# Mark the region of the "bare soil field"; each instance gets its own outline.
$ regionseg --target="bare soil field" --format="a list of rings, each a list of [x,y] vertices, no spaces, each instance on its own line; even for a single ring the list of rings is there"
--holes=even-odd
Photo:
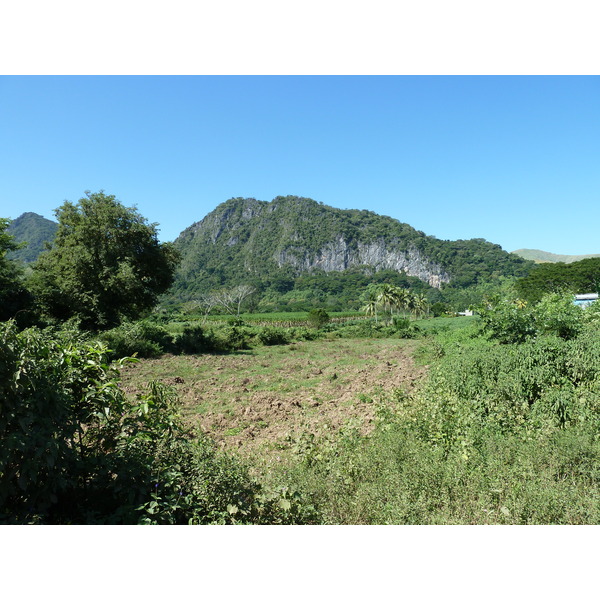
[[[142,390],[148,381],[155,379],[175,387],[181,403],[181,412],[186,422],[204,431],[222,447],[249,456],[276,457],[277,453],[285,452],[303,432],[315,433],[333,432],[350,423],[365,434],[373,427],[377,408],[391,391],[399,388],[409,393],[425,371],[427,367],[417,366],[411,357],[417,343],[410,340],[386,339],[321,339],[282,346],[260,347],[227,355],[165,355],[156,359],[144,359],[123,369],[122,386],[127,393],[134,394]]]

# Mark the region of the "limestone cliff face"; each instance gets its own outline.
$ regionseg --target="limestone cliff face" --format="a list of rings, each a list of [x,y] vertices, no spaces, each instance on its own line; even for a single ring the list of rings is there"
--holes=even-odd
[[[199,290],[220,288],[247,280],[264,282],[266,287],[279,279],[288,280],[310,271],[341,272],[362,267],[368,272],[392,270],[417,278],[438,289],[448,282],[465,287],[503,275],[520,276],[526,273],[525,261],[482,239],[449,241],[439,240],[395,219],[365,210],[344,210],[331,207],[307,198],[285,196],[267,202],[249,198],[233,198],[221,204],[203,219],[184,230],[175,243],[183,257],[176,276],[178,289],[191,294]]]
[[[359,242],[355,245],[348,244],[344,237],[340,236],[325,245],[312,257],[302,246],[292,246],[275,254],[278,266],[290,265],[301,271],[310,271],[318,269],[328,272],[336,271],[340,272],[355,266],[368,266],[377,271],[388,269],[406,273],[407,275],[416,277],[434,287],[439,289],[442,283],[448,283],[451,278],[442,268],[429,260],[414,247],[410,247],[407,251],[401,251],[393,248],[397,240],[392,240],[388,243],[382,239],[373,242],[365,243]]]

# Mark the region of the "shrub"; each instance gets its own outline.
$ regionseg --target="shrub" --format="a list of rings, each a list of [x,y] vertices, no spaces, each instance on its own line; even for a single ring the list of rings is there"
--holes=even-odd
[[[233,350],[235,351],[249,348],[250,332],[244,327],[234,324],[225,329],[223,341],[224,345],[223,350]]]
[[[491,339],[497,340],[501,343],[522,343],[527,340],[542,335],[556,335],[565,339],[575,338],[581,330],[586,320],[584,312],[581,308],[574,305],[572,295],[568,293],[562,294],[551,293],[544,296],[536,305],[530,306],[519,300],[513,301],[505,300],[497,302],[494,306],[479,307],[478,311],[481,316],[484,329]]]
[[[199,325],[185,325],[182,333],[177,336],[174,341],[174,347],[176,352],[187,354],[192,354],[215,351],[219,349],[219,345],[212,330],[206,330]]]
[[[0,326],[0,437],[0,523],[86,524],[187,523],[285,523],[316,522],[316,514],[310,503],[297,493],[286,489],[267,491],[251,478],[246,468],[236,460],[219,452],[207,438],[183,429],[177,413],[176,398],[170,388],[158,383],[149,384],[147,391],[133,399],[127,398],[118,385],[118,364],[108,362],[108,349],[99,342],[76,342],[33,329],[18,333],[13,322]]]
[[[553,334],[565,339],[571,339],[578,335],[583,326],[584,316],[584,310],[573,304],[573,297],[569,294],[559,294],[554,293],[544,296],[534,308],[533,314],[535,319],[536,329],[541,333],[546,333]]]
[[[600,371],[600,340],[591,332],[569,341],[558,337],[546,336],[519,345],[477,346],[459,348],[446,354],[431,369],[428,379],[411,400],[399,408],[403,420],[430,443],[449,448],[461,445],[466,449],[476,443],[482,431],[497,434],[539,435],[574,424],[584,428],[600,428],[600,407],[595,399],[600,387],[597,376]]]
[[[293,327],[288,330],[292,339],[300,341],[311,341],[319,338],[321,334],[313,329],[309,329],[308,327]]]
[[[411,323],[409,319],[404,317],[394,316],[392,319],[392,327],[396,333],[396,337],[404,338],[405,339],[409,339],[417,337],[421,332],[420,328],[416,324]]]
[[[490,338],[498,341],[503,344],[521,343],[535,336],[536,335],[535,320],[533,313],[525,304],[509,301],[502,301],[493,306],[482,306],[477,311],[481,317],[483,329],[488,334]]]
[[[308,314],[308,320],[310,325],[315,328],[319,328],[326,324],[330,321],[330,317],[328,313],[322,308],[317,308],[311,310]]]
[[[257,337],[262,344],[266,346],[289,344],[290,338],[290,334],[285,330],[281,328],[271,327],[265,327],[259,332]]]
[[[163,326],[147,321],[140,321],[133,323],[127,323],[98,335],[98,339],[106,343],[112,352],[114,358],[120,358],[128,356],[149,357],[156,356],[173,349],[173,339],[171,335]]]

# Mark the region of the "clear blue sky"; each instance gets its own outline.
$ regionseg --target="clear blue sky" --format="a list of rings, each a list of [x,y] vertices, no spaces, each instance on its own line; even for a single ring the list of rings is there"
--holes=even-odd
[[[0,216],[15,218],[29,210],[54,219],[53,210],[67,200],[75,202],[88,190],[114,194],[126,206],[135,205],[149,221],[159,223],[161,240],[171,240],[228,198],[241,196],[270,201],[279,194],[305,196],[335,207],[365,209],[396,218],[440,239],[484,238],[507,249],[536,248],[563,254],[600,253],[600,78],[596,76],[63,76],[1,76],[0,87]]]

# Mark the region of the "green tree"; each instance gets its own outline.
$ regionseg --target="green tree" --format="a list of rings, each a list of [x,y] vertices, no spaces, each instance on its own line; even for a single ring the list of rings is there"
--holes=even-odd
[[[390,284],[384,284],[380,286],[377,298],[378,303],[383,306],[384,312],[389,312],[389,319],[390,323],[393,313],[393,309],[400,307],[402,300],[397,287]]]
[[[376,323],[378,319],[378,306],[377,291],[376,287],[370,285],[367,289],[363,294],[361,298],[363,302],[363,307],[362,305],[361,310],[365,312],[366,316],[371,317],[375,317]]]
[[[416,318],[421,318],[427,314],[429,310],[429,305],[427,299],[424,294],[412,295],[411,293],[411,308]]]
[[[4,321],[9,319],[18,317],[19,312],[29,307],[31,303],[30,295],[25,288],[23,282],[23,274],[22,269],[16,261],[8,259],[6,254],[22,247],[22,245],[15,242],[14,238],[6,231],[10,224],[10,219],[0,218],[0,321]]]
[[[50,249],[42,254],[34,267],[32,287],[44,312],[53,318],[64,320],[73,317],[80,319],[82,328],[94,330],[107,329],[117,325],[126,318],[137,318],[157,304],[158,296],[170,287],[179,256],[172,243],[158,243],[156,224],[148,224],[135,208],[124,207],[113,195],[106,195],[101,190],[98,194],[88,192],[76,205],[68,201],[55,211],[59,224],[55,239]]]

